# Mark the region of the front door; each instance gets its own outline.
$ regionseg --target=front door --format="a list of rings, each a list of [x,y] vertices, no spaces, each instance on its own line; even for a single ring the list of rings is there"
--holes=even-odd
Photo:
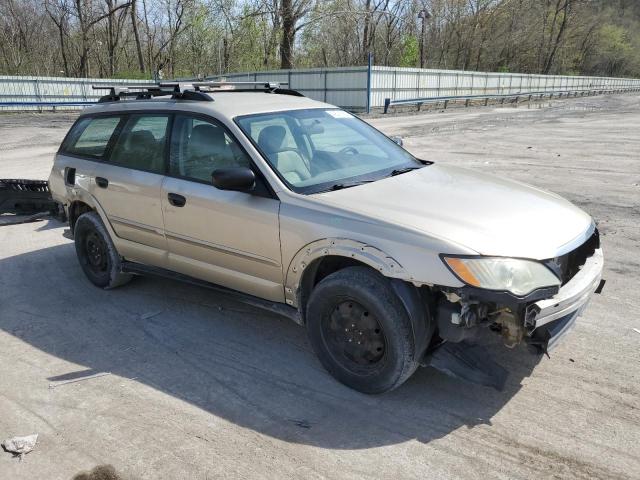
[[[267,195],[219,190],[212,185],[211,176],[215,169],[227,167],[251,167],[252,163],[248,155],[237,143],[230,132],[220,123],[210,118],[180,114],[174,118],[168,176],[164,180],[162,188],[162,203],[165,231],[169,253],[169,269],[272,301],[284,301],[279,230],[279,201]]]

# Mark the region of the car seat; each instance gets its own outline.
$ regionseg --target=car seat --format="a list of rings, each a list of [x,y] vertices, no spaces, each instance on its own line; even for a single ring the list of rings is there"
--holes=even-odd
[[[200,124],[193,128],[188,144],[186,159],[181,168],[181,172],[184,176],[206,180],[210,180],[213,171],[220,168],[231,167],[235,166],[235,163],[232,152],[227,143],[225,137],[225,133],[223,129],[210,124]]]
[[[295,185],[296,184],[311,177],[310,172],[301,155],[294,150],[281,147],[282,146],[286,133],[285,127],[275,125],[265,127],[261,130],[258,139],[258,145],[269,160],[283,176],[286,180]]]

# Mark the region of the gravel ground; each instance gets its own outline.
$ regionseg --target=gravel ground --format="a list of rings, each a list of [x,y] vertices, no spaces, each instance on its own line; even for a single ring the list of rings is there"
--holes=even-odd
[[[280,317],[257,310],[205,289],[156,278],[140,278],[124,288],[104,292],[89,285],[76,262],[73,242],[64,236],[66,226],[54,221],[0,227],[0,437],[40,433],[38,447],[21,462],[0,451],[0,478],[66,479],[100,464],[111,464],[126,478],[416,478],[425,479],[640,478],[640,333],[640,261],[640,95],[558,101],[519,108],[475,108],[371,119],[372,123],[390,135],[403,135],[408,149],[423,158],[487,171],[533,184],[561,194],[591,213],[599,222],[606,258],[604,295],[596,296],[576,327],[548,359],[500,349],[496,356],[512,373],[503,393],[458,381],[423,368],[398,390],[381,396],[363,396],[336,383],[322,369],[310,349],[303,329]],[[53,154],[74,116],[66,114],[0,115],[0,177],[47,178]],[[111,374],[51,388],[50,384],[102,372]]]

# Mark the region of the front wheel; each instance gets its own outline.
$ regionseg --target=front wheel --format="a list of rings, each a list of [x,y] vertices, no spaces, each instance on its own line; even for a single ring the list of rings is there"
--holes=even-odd
[[[327,276],[312,291],[307,307],[307,330],[312,347],[323,365],[337,380],[354,389],[369,394],[382,393],[398,387],[414,372],[418,365],[415,356],[415,348],[410,321],[402,303],[392,290],[387,279],[378,273],[366,267],[349,267]]]
[[[121,259],[104,225],[96,212],[88,212],[83,214],[77,219],[74,230],[74,237],[77,256],[80,264],[87,278],[95,285],[101,288],[108,289],[116,287],[128,282],[131,278],[130,274],[121,273]]]

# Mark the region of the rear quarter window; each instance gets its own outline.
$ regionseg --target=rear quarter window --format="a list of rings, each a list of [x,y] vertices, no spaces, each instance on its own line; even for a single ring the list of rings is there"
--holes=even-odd
[[[104,155],[111,138],[123,117],[114,115],[113,117],[89,117],[80,119],[72,128],[63,146],[63,152],[69,154],[101,159]]]

